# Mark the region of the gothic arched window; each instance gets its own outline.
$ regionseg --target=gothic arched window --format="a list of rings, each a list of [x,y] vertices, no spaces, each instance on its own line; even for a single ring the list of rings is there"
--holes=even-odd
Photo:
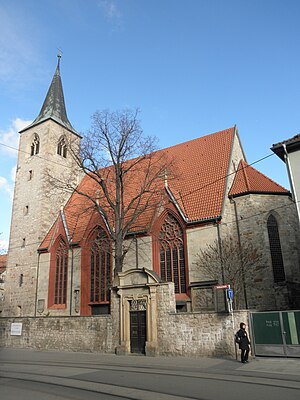
[[[168,214],[161,227],[159,235],[160,259],[160,275],[162,280],[168,282],[174,282],[175,290],[175,294],[186,293],[187,291],[186,272],[184,248],[184,236],[183,231],[177,220],[170,214]]]
[[[58,154],[65,158],[67,157],[67,146],[65,140],[65,139],[63,136],[59,141],[57,147],[57,154]]]
[[[55,258],[55,276],[54,299],[54,305],[62,305],[66,304],[67,281],[68,261],[68,251],[67,246],[63,239],[61,239],[57,248]]]
[[[271,256],[273,270],[274,282],[276,283],[285,281],[285,275],[284,266],[281,247],[280,238],[278,228],[278,224],[276,218],[271,214],[268,219],[267,224]]]
[[[31,156],[37,155],[39,153],[40,143],[39,136],[36,134],[35,133],[31,146]]]
[[[106,233],[102,228],[98,228],[96,236],[91,246],[90,257],[90,298],[89,300],[91,304],[93,312],[98,313],[104,313],[108,312],[108,308],[102,308],[103,311],[97,311],[96,305],[106,304],[110,303],[111,270],[111,256],[110,241]]]

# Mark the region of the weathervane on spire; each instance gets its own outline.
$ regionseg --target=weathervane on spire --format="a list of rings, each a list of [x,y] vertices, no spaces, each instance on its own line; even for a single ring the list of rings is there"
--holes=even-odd
[[[57,53],[58,61],[58,68],[60,65],[60,60],[62,56],[62,52],[60,48],[56,48],[58,49],[58,55]]]

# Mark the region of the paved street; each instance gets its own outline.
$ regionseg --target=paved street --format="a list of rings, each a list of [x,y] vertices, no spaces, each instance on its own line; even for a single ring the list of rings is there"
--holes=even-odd
[[[87,353],[41,352],[33,350],[1,349],[0,354],[0,370],[1,400],[23,399],[49,400],[58,399],[81,399],[90,400],[99,399],[108,400],[112,399],[161,400],[200,399],[207,400],[223,399],[225,400],[250,399],[295,400],[300,398],[300,359],[262,358],[252,359],[249,364],[243,364],[231,359],[166,357],[121,356]]]

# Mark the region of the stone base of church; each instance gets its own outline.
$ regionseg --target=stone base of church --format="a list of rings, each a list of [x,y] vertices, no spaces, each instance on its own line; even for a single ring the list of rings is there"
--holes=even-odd
[[[121,356],[131,354],[130,341],[119,342],[118,336],[112,327],[114,326],[111,316],[91,316],[89,317],[46,317],[0,318],[0,347],[15,348],[28,348],[40,350],[72,351],[77,352],[114,353]],[[192,357],[215,356],[230,356],[234,357],[235,353],[233,338],[232,322],[230,314],[204,313],[166,313],[162,315],[159,311],[157,320],[158,332],[158,341],[145,341],[145,356],[185,356]],[[248,317],[248,311],[239,311],[234,313],[234,320],[236,328],[241,321],[247,323]],[[19,332],[15,332],[11,329],[16,326],[20,328]]]

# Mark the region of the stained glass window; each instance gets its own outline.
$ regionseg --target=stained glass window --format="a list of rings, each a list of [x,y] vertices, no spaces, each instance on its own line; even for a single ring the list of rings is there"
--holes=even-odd
[[[281,282],[285,281],[285,275],[284,266],[281,247],[280,238],[278,228],[278,224],[276,218],[272,215],[270,215],[267,222],[268,234],[269,238],[270,248],[272,263],[273,270],[274,282]]]
[[[106,303],[110,301],[111,270],[110,242],[108,237],[103,229],[99,228],[97,235],[91,247],[90,262],[90,302],[97,304]]]
[[[183,231],[178,222],[172,215],[168,214],[161,228],[159,236],[160,250],[160,275],[162,280],[168,282],[174,282],[175,289],[175,293],[186,293],[187,289],[184,247],[184,238]]]
[[[56,253],[55,277],[54,304],[66,304],[67,279],[68,263],[68,250],[65,241],[61,240]]]

